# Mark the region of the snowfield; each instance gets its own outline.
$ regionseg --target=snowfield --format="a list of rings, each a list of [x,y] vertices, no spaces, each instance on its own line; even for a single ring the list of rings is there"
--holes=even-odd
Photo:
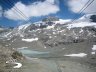
[[[92,26],[96,26],[96,23],[88,22],[80,22],[78,23],[69,24],[68,23],[67,28],[71,29],[69,28],[81,27]]]
[[[18,30],[26,29],[29,25],[30,27],[30,24],[27,24],[19,26]]]
[[[63,20],[65,19],[59,19],[59,21],[56,21],[55,24],[59,23],[62,24],[66,23],[71,21],[71,19]]]
[[[84,53],[78,53],[80,54],[75,54],[63,55],[65,56],[76,57],[84,57],[88,55]]]
[[[30,39],[22,39],[22,41],[30,42],[37,41],[39,39],[37,38],[32,38]]]

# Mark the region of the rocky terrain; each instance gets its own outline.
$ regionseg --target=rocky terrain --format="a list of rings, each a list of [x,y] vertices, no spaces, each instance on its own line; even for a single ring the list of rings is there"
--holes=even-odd
[[[77,22],[72,23],[71,20],[65,20],[59,19],[55,17],[50,17],[46,18],[41,21],[37,22],[33,24],[29,23],[30,24],[25,24],[13,29],[14,30],[5,31],[0,33],[0,44],[7,48],[14,50],[16,50],[23,54],[29,60],[24,60],[23,65],[21,68],[23,71],[24,72],[31,72],[33,69],[33,72],[78,72],[96,72],[96,34],[96,29],[95,16],[93,15],[86,15],[75,21]],[[23,55],[19,54],[13,52],[12,54],[11,53],[11,57],[17,60],[21,60],[22,56]],[[53,69],[50,67],[53,66]],[[39,68],[40,70],[36,69]],[[15,54],[16,55],[12,55],[13,54]],[[48,65],[47,63],[48,61]]]
[[[14,68],[14,67],[18,66],[16,64],[17,62],[20,62],[23,61],[24,58],[23,56],[21,53],[17,52],[16,50],[11,48],[11,47],[7,47],[4,45],[5,43],[2,42],[0,41],[0,72],[17,72],[17,71],[20,71],[20,70]],[[15,65],[16,65],[16,66]],[[14,68],[14,69],[13,69]]]

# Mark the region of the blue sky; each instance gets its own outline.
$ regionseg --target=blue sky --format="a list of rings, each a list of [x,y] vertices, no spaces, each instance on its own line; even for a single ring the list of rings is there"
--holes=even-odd
[[[30,5],[30,6],[34,4],[32,3],[39,2],[37,3],[41,2],[41,4],[45,2],[47,0],[16,0],[12,1],[14,0],[9,0],[10,1],[12,2],[10,6],[10,3],[8,3],[8,0],[1,0],[0,1],[0,5],[2,8],[2,16],[0,18],[0,25],[4,26],[5,27],[9,27],[9,26],[13,27],[17,26],[21,24],[25,24],[23,23],[28,22],[31,20],[32,23],[43,19],[44,17],[51,16],[55,16],[59,18],[66,19],[74,19],[74,16],[78,16],[76,15],[81,16],[79,14],[72,11],[71,10],[68,5],[68,0],[55,0],[54,4],[51,6],[56,6],[55,5],[57,6],[55,7],[54,8],[54,11],[49,11],[46,15],[46,13],[44,15],[40,14],[40,15],[39,14],[35,16],[33,15],[32,15],[29,11],[30,15],[28,15],[28,19],[30,20],[26,20],[26,21],[22,19],[20,19],[18,18],[20,15],[17,17],[16,21],[14,18],[10,17],[10,15],[13,16],[8,12],[8,10],[13,11],[11,10],[14,6],[14,5],[18,3],[19,2],[20,2],[19,5],[21,4],[25,5],[29,7],[28,5]],[[7,15],[5,17],[4,13],[5,11]],[[20,9],[22,12],[22,13],[25,12]],[[48,5],[49,9],[50,9],[50,8]],[[56,7],[58,8],[56,9],[55,10]],[[45,13],[46,11],[46,10],[45,8]],[[39,12],[41,13],[43,11]],[[12,13],[15,14],[15,12]],[[59,11],[58,9],[59,7]],[[28,10],[30,10],[29,8]],[[9,15],[7,14],[9,13]]]

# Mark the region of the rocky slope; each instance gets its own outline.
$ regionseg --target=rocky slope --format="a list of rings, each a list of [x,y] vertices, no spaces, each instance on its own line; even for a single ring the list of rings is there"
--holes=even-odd
[[[28,24],[22,25],[9,32],[4,34],[3,32],[3,37],[1,34],[1,37],[5,38],[0,40],[4,40],[3,41],[5,40],[7,42],[8,40],[9,45],[7,44],[5,45],[7,46],[12,45],[12,47],[16,47],[19,48],[17,47],[27,46],[27,43],[29,47],[30,46],[32,45],[35,49],[36,48],[35,45],[37,46],[36,43],[37,43],[39,47],[45,47],[43,46],[50,47],[56,47],[60,45],[66,45],[64,44],[74,43],[83,42],[87,40],[94,40],[95,42],[96,34],[96,23],[94,22],[83,21],[83,20],[81,21],[80,19],[80,23],[78,20],[76,23],[70,23],[66,22],[68,23],[67,25],[65,20],[65,23],[62,24],[61,25],[60,20],[58,24],[56,21],[45,22],[41,22],[38,24]],[[29,45],[30,43],[31,45]]]
[[[23,62],[23,57],[24,59],[23,55],[15,50],[14,50],[11,48],[9,48],[2,45],[4,44],[0,44],[0,72],[11,72],[9,71],[13,72],[17,72],[18,70],[19,69],[15,69],[15,65],[17,62],[21,62],[21,59]]]
[[[31,70],[33,67],[34,72],[39,72],[37,68],[36,70],[36,67],[43,67],[49,66],[48,67],[49,69],[53,62],[54,61],[53,67],[55,63],[55,65],[58,70],[64,72],[62,71],[66,70],[61,67],[58,69],[58,65],[62,66],[61,63],[64,64],[62,63],[66,64],[66,61],[69,61],[68,63],[68,67],[70,67],[70,66],[69,62],[72,62],[72,66],[74,61],[75,62],[77,62],[76,64],[80,63],[81,64],[80,68],[82,67],[82,64],[88,64],[88,67],[92,66],[91,67],[90,70],[92,69],[95,69],[92,72],[94,72],[96,71],[96,51],[96,24],[94,20],[94,16],[92,15],[87,15],[85,16],[84,16],[73,23],[72,24],[71,20],[64,20],[56,18],[52,17],[50,20],[50,17],[44,19],[44,21],[40,21],[33,24],[25,24],[13,29],[6,32],[2,32],[0,35],[0,44],[2,44],[6,49],[7,47],[9,48],[17,50],[21,52],[30,59],[29,57],[34,58],[36,58],[31,61],[26,61],[24,62],[25,66],[25,68],[23,67],[24,72],[26,72],[27,69],[29,72],[33,70]],[[21,58],[23,57],[19,54],[15,52],[15,53],[13,52],[11,55],[12,56],[10,57],[17,58]],[[89,68],[85,69],[84,68],[84,72],[90,72],[89,69]],[[49,62],[49,64],[51,65],[48,65],[45,66],[46,62]],[[59,62],[58,63],[56,66],[55,62],[56,63],[55,61]],[[41,71],[46,68],[39,68],[42,69]],[[28,66],[28,67],[26,70],[24,69]],[[29,66],[32,66],[32,68],[30,67]],[[14,55],[12,55],[12,54],[16,54]],[[66,67],[64,66],[63,66],[64,68]],[[81,70],[80,69],[76,69],[79,70]],[[52,63],[50,63],[51,62],[52,60]],[[75,70],[74,68],[73,71]],[[51,20],[52,18],[52,22]],[[45,60],[45,64],[44,62]],[[55,68],[54,70],[56,70]],[[74,64],[75,66],[75,63]]]

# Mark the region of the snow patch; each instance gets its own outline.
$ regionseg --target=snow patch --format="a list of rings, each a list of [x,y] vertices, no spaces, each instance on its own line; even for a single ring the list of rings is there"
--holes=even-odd
[[[3,31],[5,29],[1,28],[0,27],[0,31]]]
[[[8,33],[4,35],[4,37],[8,37],[12,32],[8,32]]]
[[[58,36],[53,36],[56,37]]]
[[[25,29],[31,24],[24,24],[26,25],[22,25],[18,27],[18,30]]]
[[[10,45],[6,45],[4,46],[8,46]]]
[[[29,47],[20,47],[22,48],[17,48],[20,49],[25,49]]]
[[[22,39],[22,41],[30,42],[37,41],[39,39],[37,38],[32,38],[30,39]]]
[[[63,32],[65,30],[62,30],[58,32]]]
[[[43,47],[46,48],[46,46]]]
[[[88,55],[84,53],[78,53],[80,54],[75,54],[63,55],[65,56],[76,57],[84,57]]]
[[[49,38],[52,38],[52,36],[49,36]]]
[[[54,31],[53,34],[56,34]]]
[[[92,50],[95,51],[96,49],[96,45],[93,45]]]
[[[81,27],[92,26],[96,26],[96,23],[88,22],[79,22],[77,23],[69,24],[68,23],[67,28],[71,29],[69,28]]]
[[[17,62],[12,63],[17,65],[12,68],[21,68],[22,66],[22,64]]]
[[[92,55],[96,53],[95,52],[91,52]]]
[[[55,21],[55,25],[56,24],[60,23],[58,24],[64,24],[71,21],[71,19],[66,20],[60,19],[58,20],[60,21]]]
[[[83,29],[82,29],[78,32],[81,33],[83,32]]]
[[[93,37],[96,37],[96,35],[93,35]]]
[[[52,26],[49,26],[45,29],[51,29],[55,27],[53,24]]]
[[[6,61],[6,63],[15,64],[17,65],[15,66],[12,67],[14,68],[21,68],[22,67],[22,63],[17,62],[13,62],[12,60],[10,61]]]
[[[64,50],[66,48],[61,48]]]

